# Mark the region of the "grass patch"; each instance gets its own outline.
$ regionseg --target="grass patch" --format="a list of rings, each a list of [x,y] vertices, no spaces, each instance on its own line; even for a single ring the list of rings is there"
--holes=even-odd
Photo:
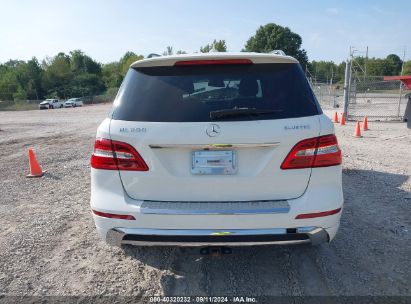
[[[19,111],[34,110],[39,109],[38,106],[38,104],[34,103],[28,103],[24,101],[1,101],[0,104],[0,111]]]

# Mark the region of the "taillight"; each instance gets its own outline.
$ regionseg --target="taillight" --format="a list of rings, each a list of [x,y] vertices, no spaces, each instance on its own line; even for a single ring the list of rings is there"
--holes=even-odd
[[[315,159],[313,167],[324,167],[338,165],[342,164],[342,154],[340,149],[338,143],[337,139],[335,135],[327,135],[319,137],[318,146],[316,152]]]
[[[183,66],[202,65],[222,65],[243,64],[250,64],[254,63],[251,60],[247,59],[215,59],[211,60],[195,60],[177,61],[174,66]]]
[[[102,138],[97,138],[94,147],[94,151],[91,157],[91,167],[96,169],[113,170],[138,171],[148,171],[149,168],[138,152],[130,145],[126,143]]]
[[[135,220],[135,217],[131,215],[118,214],[106,213],[97,211],[92,209],[92,212],[96,215],[101,217],[117,219],[130,220]]]
[[[332,134],[319,137],[302,140],[294,146],[281,165],[281,169],[296,169],[320,167],[325,167],[338,165],[342,163],[341,151],[338,145],[337,139],[335,135]]]
[[[312,213],[300,214],[295,217],[295,219],[307,219],[312,218],[323,217],[332,215],[337,214],[341,211],[341,208],[340,208],[332,210],[322,212]]]

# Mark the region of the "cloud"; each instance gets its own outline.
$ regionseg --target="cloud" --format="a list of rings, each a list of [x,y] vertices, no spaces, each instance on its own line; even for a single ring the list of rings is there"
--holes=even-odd
[[[385,11],[378,6],[373,6],[372,5],[371,10],[376,13],[381,14],[385,13],[387,11]]]
[[[324,42],[324,38],[322,34],[318,32],[312,32],[307,38],[307,42],[312,45],[315,46],[319,46]]]
[[[326,11],[326,13],[334,15],[338,15],[340,11],[338,8],[327,8]]]

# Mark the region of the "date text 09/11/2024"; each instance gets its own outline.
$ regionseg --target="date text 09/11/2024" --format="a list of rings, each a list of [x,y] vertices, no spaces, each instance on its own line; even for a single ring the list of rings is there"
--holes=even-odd
[[[257,299],[255,297],[239,296],[230,297],[222,296],[197,296],[193,297],[189,296],[174,296],[170,297],[166,296],[154,296],[149,298],[149,303],[257,303]]]

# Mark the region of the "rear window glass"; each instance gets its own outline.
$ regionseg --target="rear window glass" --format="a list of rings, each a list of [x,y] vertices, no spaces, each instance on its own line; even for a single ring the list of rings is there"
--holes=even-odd
[[[128,72],[116,98],[114,105],[112,118],[117,120],[163,122],[192,122],[264,120],[303,117],[322,113],[299,64],[252,64],[247,65],[184,66],[131,68]],[[228,115],[212,115],[221,112]]]

